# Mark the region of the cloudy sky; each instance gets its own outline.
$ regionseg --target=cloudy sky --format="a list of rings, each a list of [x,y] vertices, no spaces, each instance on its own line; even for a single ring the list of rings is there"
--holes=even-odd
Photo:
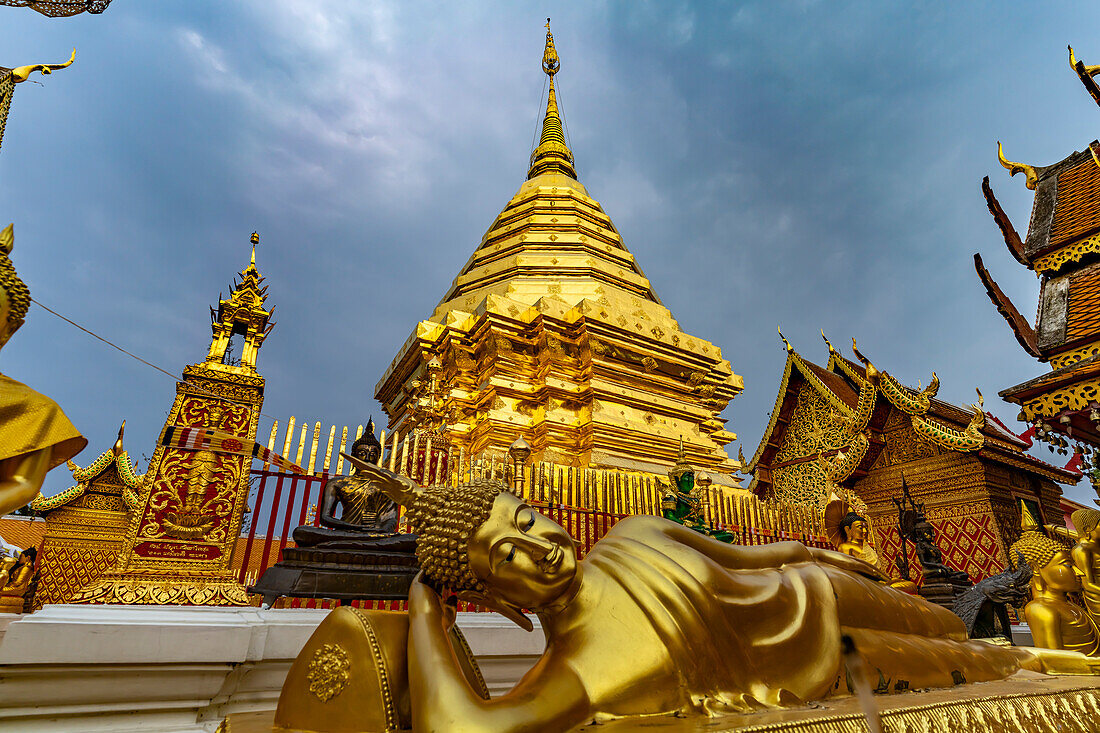
[[[839,347],[855,336],[876,364],[912,384],[938,371],[945,400],[972,402],[976,385],[987,395],[987,408],[1015,428],[1016,410],[995,394],[1045,370],[1024,353],[984,295],[970,262],[976,250],[1024,314],[1034,313],[1038,281],[1010,258],[981,197],[980,180],[986,174],[1019,229],[1026,229],[1032,193],[996,164],[995,142],[1002,139],[1010,159],[1052,164],[1096,138],[1100,113],[1067,65],[1067,42],[1088,63],[1100,63],[1099,8],[1089,4],[771,2],[381,3],[323,0],[168,1],[115,0],[103,15],[54,20],[23,9],[0,9],[0,65],[61,61],[77,46],[71,69],[18,86],[0,157],[0,216],[16,223],[15,263],[37,299],[172,373],[204,357],[210,336],[207,309],[247,262],[249,233],[261,231],[260,263],[279,322],[260,354],[268,415],[343,425],[381,414],[372,388],[417,321],[427,317],[490,223],[522,182],[539,114],[544,17],[551,15],[562,66],[558,81],[580,179],[605,208],[663,300],[686,331],[719,344],[746,387],[724,414],[751,456],[773,406],[784,355],[776,325],[804,355],[824,361],[821,327]],[[56,399],[91,442],[83,463],[109,446],[124,417],[131,454],[148,457],[173,396],[173,382],[36,308],[3,353],[0,369]],[[66,471],[49,475],[46,494],[66,487]],[[1080,486],[1068,494],[1091,504],[1092,489]]]

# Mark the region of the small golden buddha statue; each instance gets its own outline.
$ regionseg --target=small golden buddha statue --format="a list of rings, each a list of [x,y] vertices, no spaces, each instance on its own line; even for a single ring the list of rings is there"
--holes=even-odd
[[[1100,641],[1097,630],[1084,609],[1068,600],[1067,593],[1081,590],[1082,584],[1076,572],[1069,552],[1058,543],[1035,530],[1028,530],[1011,546],[1010,557],[1015,558],[1018,553],[1022,554],[1034,572],[1031,582],[1032,600],[1024,607],[1024,615],[1032,634],[1034,644],[1038,647],[1076,651],[1089,656],[1100,656]]]
[[[1041,671],[1047,665],[1040,656],[1022,649],[968,641],[962,621],[948,610],[883,586],[878,570],[847,555],[788,541],[750,548],[723,543],[661,517],[635,516],[622,520],[580,561],[569,533],[498,484],[482,480],[456,487],[423,487],[377,466],[353,459],[355,465],[408,510],[422,573],[409,594],[408,675],[414,731],[564,731],[591,720],[623,716],[678,714],[709,715],[791,705],[849,691],[842,661],[841,636],[851,637],[868,670],[894,682],[892,689],[936,687],[1007,677],[1022,667]],[[440,599],[443,592],[494,609],[529,631],[533,627],[522,608],[538,614],[548,643],[542,657],[509,693],[487,701],[472,687],[447,634],[454,608]],[[1071,668],[1086,672],[1088,660],[1078,654],[1050,653]]]
[[[824,518],[824,526],[827,536],[837,551],[863,561],[879,570],[883,570],[881,559],[871,543],[870,539],[871,527],[866,517],[850,509],[848,500],[840,498],[834,491],[830,495],[830,499],[826,506]],[[887,582],[891,587],[906,593],[913,594],[917,593],[917,587],[910,580],[900,579]]]
[[[1078,532],[1078,540],[1071,552],[1071,558],[1081,577],[1082,597],[1086,610],[1094,626],[1100,633],[1100,510],[1085,508],[1073,512],[1071,519]]]
[[[17,558],[11,558],[11,562],[4,562],[6,576],[0,584],[0,613],[22,613],[24,606],[24,597],[31,583],[38,549],[32,547],[22,551]]]
[[[0,518],[33,500],[39,493],[47,471],[73,457],[86,446],[87,441],[73,426],[55,402],[19,382],[0,373]],[[9,256],[14,246],[13,225],[8,225],[0,234],[0,349],[23,324],[31,302],[29,290],[17,274]]]

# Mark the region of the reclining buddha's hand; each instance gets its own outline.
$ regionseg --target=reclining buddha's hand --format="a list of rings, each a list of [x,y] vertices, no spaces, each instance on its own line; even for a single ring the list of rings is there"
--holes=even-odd
[[[890,582],[889,578],[876,567],[856,558],[836,551],[810,547],[809,550],[814,560],[821,564],[825,564],[881,582]]]
[[[392,499],[403,506],[410,506],[422,489],[411,479],[392,472],[378,465],[360,459],[354,456],[341,452],[341,456],[348,460],[357,470],[357,476],[368,479]]]

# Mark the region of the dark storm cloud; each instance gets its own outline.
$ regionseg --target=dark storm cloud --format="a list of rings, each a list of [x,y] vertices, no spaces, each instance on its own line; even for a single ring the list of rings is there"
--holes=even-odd
[[[12,9],[0,13],[5,65],[61,60],[77,45],[74,67],[18,89],[0,160],[4,218],[16,220],[16,262],[38,299],[174,372],[206,355],[206,308],[246,262],[248,234],[261,230],[260,261],[279,322],[260,354],[270,415],[352,426],[379,412],[372,386],[419,319],[427,317],[494,217],[522,182],[539,111],[543,9],[529,4],[424,5],[257,0],[245,3],[116,1],[105,14],[56,22]],[[726,413],[751,455],[774,401],[783,357],[776,324],[808,358],[825,360],[820,327],[843,349],[854,335],[877,364],[913,384],[937,370],[945,399],[969,403],[980,385],[990,409],[1016,428],[1015,413],[995,392],[1044,371],[1018,345],[986,299],[969,260],[976,249],[1024,313],[1034,312],[1037,282],[1008,257],[978,189],[986,173],[1019,228],[1026,227],[1031,194],[996,165],[995,140],[1003,139],[1010,158],[1048,164],[1095,139],[1098,112],[1067,66],[1065,44],[1072,41],[1087,63],[1100,58],[1087,33],[1100,13],[1083,5],[1012,6],[857,3],[623,3],[549,4],[562,63],[561,97],[581,179],[609,213],[661,297],[687,331],[717,343],[747,386]],[[56,398],[91,440],[90,455],[106,449],[125,416],[131,453],[149,454],[172,395],[172,382],[36,309],[4,353],[3,371]],[[46,486],[61,489],[66,477],[55,472]],[[1087,501],[1092,490],[1078,487],[1069,494]]]

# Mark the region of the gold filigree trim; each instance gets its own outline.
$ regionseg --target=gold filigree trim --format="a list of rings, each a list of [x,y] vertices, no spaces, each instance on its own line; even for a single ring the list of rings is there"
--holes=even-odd
[[[1061,389],[1053,390],[1041,395],[1034,399],[1021,404],[1021,414],[1024,421],[1031,422],[1038,418],[1050,418],[1059,414],[1064,410],[1085,410],[1094,402],[1100,402],[1100,379],[1094,378],[1091,380],[1079,383]]]
[[[324,703],[338,695],[344,690],[350,678],[350,658],[346,650],[338,644],[331,643],[321,646],[314,654],[309,665],[308,679],[310,692]]]
[[[1032,265],[1037,274],[1054,272],[1060,270],[1065,264],[1082,260],[1086,255],[1096,253],[1100,254],[1100,232],[1084,239],[1074,242],[1036,260]]]
[[[242,606],[250,606],[252,602],[243,586],[238,583],[221,581],[207,582],[193,578],[186,578],[176,581],[169,578],[159,579],[123,576],[102,578],[77,592],[68,603],[79,604],[169,605]]]
[[[922,416],[911,416],[913,430],[921,437],[932,442],[945,449],[960,452],[972,452],[981,449],[985,442],[985,436],[982,430],[985,424],[985,414],[981,409],[977,409],[968,428],[962,431],[946,426],[938,422]]]
[[[1050,363],[1053,370],[1061,369],[1096,355],[1100,353],[1100,340],[1088,345],[1050,358]]]
[[[827,462],[825,471],[826,481],[834,484],[838,484],[849,478],[862,461],[869,447],[869,439],[865,433],[858,433],[850,444],[836,454],[832,460]]]
[[[931,383],[923,390],[915,395],[894,378],[885,372],[880,372],[879,379],[879,388],[882,393],[893,406],[909,415],[917,416],[926,414],[930,408],[931,400],[938,392],[940,384],[937,375],[933,371]]]
[[[386,668],[385,659],[379,642],[369,618],[359,609],[353,608],[371,648],[374,661],[374,668],[376,672],[381,693],[387,722],[387,730],[395,730],[399,726],[399,722],[393,699],[388,672]]]

